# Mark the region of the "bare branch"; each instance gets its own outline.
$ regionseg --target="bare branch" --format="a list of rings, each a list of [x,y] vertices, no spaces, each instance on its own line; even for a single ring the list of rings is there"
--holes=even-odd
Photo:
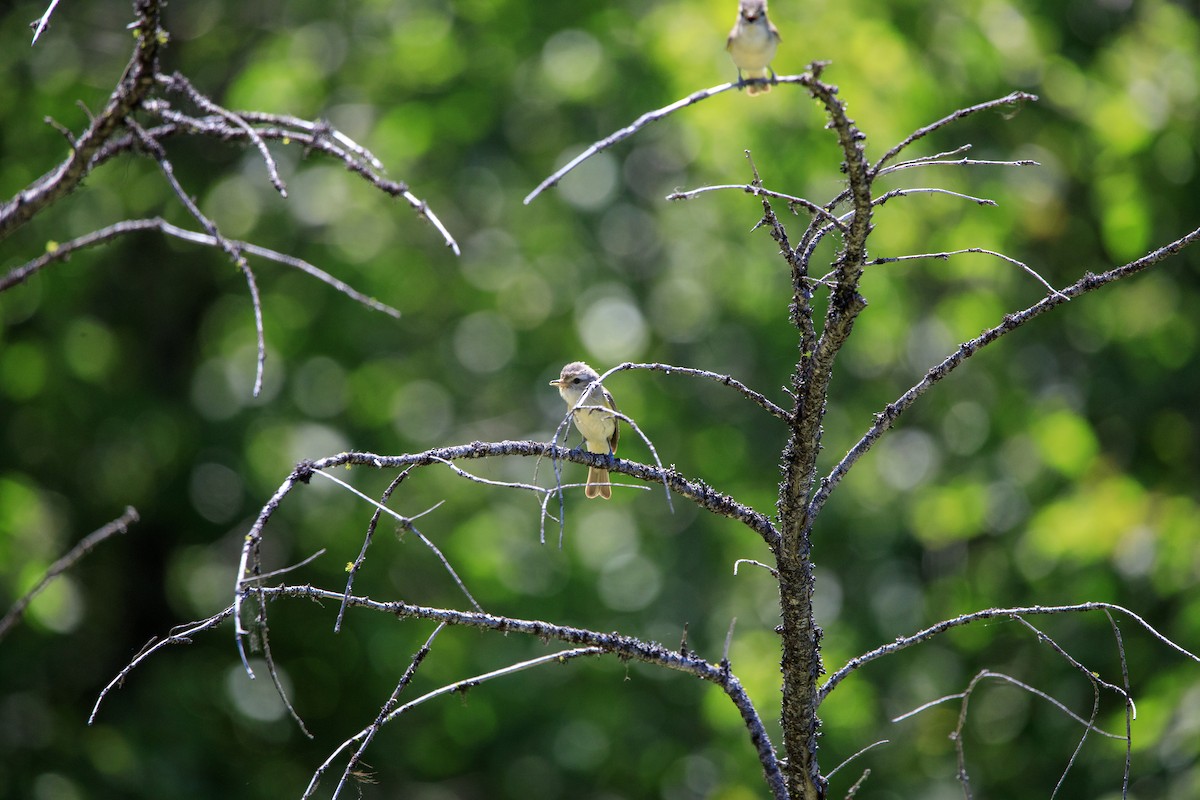
[[[340,632],[346,608],[346,603],[351,594],[355,576],[365,562],[366,553],[372,541],[379,521],[383,514],[382,507],[394,492],[405,480],[411,472],[411,468],[402,471],[391,481],[381,496],[379,501],[380,507],[376,508],[368,524],[366,534],[358,557],[347,566],[347,581],[344,594],[334,626],[334,633]]]
[[[847,226],[825,208],[806,199],[763,188],[754,184],[724,184],[718,185],[705,186],[692,190],[674,192],[666,196],[666,200],[689,200],[705,193],[724,190],[736,190],[759,197],[768,197],[785,201],[791,206],[799,206],[807,210],[816,216],[824,219],[843,232],[847,230]]]
[[[936,253],[912,254],[904,256],[877,258],[866,263],[870,265],[874,265],[924,259],[935,259],[946,260],[951,256],[971,253],[984,254],[997,258],[1020,268],[1039,282],[1053,296],[1059,297],[1065,301],[1070,301],[1068,297],[1057,290],[1037,272],[1023,262],[998,252],[982,248],[975,247]]]
[[[408,667],[372,725],[358,735],[361,737],[359,746],[348,761],[341,778],[333,794],[334,799],[338,796],[362,759],[366,749],[395,709],[400,694],[413,678],[417,670],[428,655],[435,639],[447,625],[441,622],[434,630],[423,645],[414,655]],[[330,763],[329,758],[315,773],[303,797],[310,797],[315,790],[320,778]],[[344,744],[335,751],[334,756],[344,748]]]
[[[234,126],[242,130],[258,150],[267,168],[270,181],[281,197],[287,198],[286,186],[278,173],[278,168],[265,143],[248,121],[235,113],[223,108],[198,91],[182,73],[177,72],[170,76],[161,75],[156,76],[158,83],[171,91],[182,92],[198,107],[207,113],[218,115]]]
[[[932,700],[891,719],[891,723],[897,723],[917,715],[935,706],[951,700],[963,699],[973,691],[974,684],[981,678],[989,677],[1004,681],[1044,700],[1057,708],[1064,714],[1088,729],[1108,738],[1120,740],[1126,738],[1094,726],[1095,720],[1085,719],[1071,710],[1056,698],[1011,676],[983,669],[972,681],[968,690],[948,695]]]
[[[1127,705],[1132,703],[1132,697],[1123,689],[1100,679],[1094,671],[1087,668],[1068,653],[1052,638],[1022,617],[1018,616],[1015,620],[1034,633],[1039,641],[1049,646],[1075,669],[1091,682],[1120,696]],[[1106,611],[1106,614],[1111,623],[1112,618],[1110,613]],[[1136,710],[1133,715],[1136,719]]]
[[[129,505],[121,516],[84,537],[63,556],[54,562],[36,584],[13,604],[0,621],[0,640],[19,622],[30,603],[57,577],[71,568],[96,547],[113,536],[125,533],[129,526],[139,521],[138,512]]]
[[[308,135],[309,139],[298,138],[307,148],[321,150],[344,160],[349,155],[354,161],[378,171],[384,171],[384,164],[368,149],[324,120],[312,121],[288,115],[261,112],[241,111],[236,114],[252,123],[294,129],[292,137],[295,138],[294,131],[300,131]],[[330,142],[340,149],[324,149],[321,142]]]
[[[884,154],[872,168],[873,173],[878,174],[885,164],[897,156],[900,152],[911,144],[939,129],[959,120],[986,110],[1005,107],[1016,107],[1025,102],[1037,102],[1038,96],[1018,91],[1000,98],[958,110],[939,120],[915,131]]]
[[[1051,798],[1055,797],[1062,786],[1071,767],[1077,759],[1090,731],[1106,737],[1126,741],[1126,747],[1130,746],[1130,738],[1107,732],[1095,726],[1099,710],[1099,685],[1096,680],[1091,681],[1094,692],[1092,713],[1089,720],[1076,714],[1055,698],[1011,676],[984,669],[973,677],[964,691],[933,700],[893,719],[893,723],[909,718],[945,701],[957,699],[961,701],[957,724],[950,738],[954,741],[958,767],[956,776],[962,785],[966,797],[972,797],[969,775],[966,764],[964,731],[968,713],[970,697],[984,678],[994,678],[1008,683],[1046,701],[1083,726],[1084,731],[1064,770],[1051,794]]]
[[[740,89],[743,83],[739,82],[730,82],[694,92],[688,96],[666,106],[646,113],[637,118],[633,123],[594,143],[542,182],[523,199],[526,206],[547,189],[553,187],[567,174],[587,159],[630,137],[642,128],[677,111],[716,95],[734,89]],[[797,84],[807,86],[815,76],[806,72],[800,75],[776,76],[773,83]]]
[[[257,342],[256,373],[252,395],[257,397],[261,394],[266,358],[265,336],[261,300],[254,274],[240,250],[221,235],[215,223],[202,212],[175,177],[174,170],[161,145],[130,117],[125,120],[126,126],[135,133],[144,148],[155,160],[168,183],[186,209],[228,255],[244,277],[251,297],[255,323]]]
[[[0,204],[0,241],[5,238],[50,205],[73,191],[90,171],[92,159],[153,88],[159,45],[159,22],[160,8],[158,2],[148,1],[134,3],[139,17],[133,25],[136,41],[129,63],[100,114],[93,119],[84,133],[79,136],[66,159],[56,167],[8,200]]]
[[[828,781],[837,772],[851,762],[855,760],[873,748],[890,743],[888,739],[883,739],[866,746],[844,760],[833,769],[826,773],[825,777]]]
[[[190,644],[192,636],[215,627],[234,614],[234,608],[231,606],[204,620],[176,627],[166,638],[160,640],[152,639],[105,687],[99,694],[88,719],[89,726],[94,723],[101,704],[110,692],[122,685],[126,677],[139,665],[159,650],[167,646],[177,644]]]
[[[1161,643],[1178,653],[1200,664],[1200,657],[1168,638],[1135,613],[1121,606],[1103,602],[1089,602],[1074,605],[1058,606],[1036,606],[986,609],[945,620],[907,637],[899,637],[894,641],[852,659],[832,674],[820,688],[820,700],[824,700],[839,683],[860,667],[870,662],[928,640],[956,627],[987,619],[1017,618],[1023,615],[1044,615],[1077,613],[1099,610],[1117,612],[1132,619]]]
[[[43,32],[48,28],[50,19],[60,0],[50,0],[48,7],[41,17],[30,26],[34,28],[31,44],[31,46],[36,45],[37,41]]]
[[[764,395],[749,388],[731,376],[709,371],[656,362],[641,363],[623,362],[605,373],[605,376],[627,370],[645,370],[663,373],[668,376],[675,374],[704,378],[729,387],[741,394],[774,416],[786,422],[790,421],[790,414],[785,410],[768,399]]]
[[[414,533],[438,559],[474,608],[479,611],[483,610],[468,589],[443,552],[413,524],[416,519],[429,513],[441,506],[444,501],[440,501],[430,508],[411,517],[404,516],[385,506],[325,470],[314,469],[313,474],[319,475],[337,484],[375,507],[377,511],[393,517],[402,529]]]
[[[523,199],[523,204],[528,205],[541,193],[557,184],[567,174],[584,161],[597,154],[628,138],[645,126],[670,114],[715,95],[738,87],[737,82],[730,82],[696,92],[667,106],[646,113],[637,118],[633,123],[594,143],[543,181]]]
[[[876,177],[882,177],[897,171],[918,167],[943,165],[952,166],[1008,166],[1012,167],[1025,166],[1042,166],[1039,162],[1027,159],[1017,160],[1000,160],[958,159],[942,159],[936,156],[931,156],[903,162],[884,168],[876,173]]]
[[[468,691],[487,681],[550,663],[565,663],[578,657],[604,654],[603,648],[595,647],[585,647],[566,650],[532,659],[446,685],[425,694],[380,716],[369,726],[341,744],[316,771],[302,798],[310,798],[316,789],[319,777],[328,769],[333,759],[357,741],[359,746],[351,758],[330,800],[336,800],[345,784],[350,772],[379,728],[419,705],[445,695]],[[444,622],[437,630],[445,626]]]
[[[125,220],[63,243],[53,242],[48,245],[46,253],[11,270],[0,278],[0,292],[19,284],[49,265],[67,260],[73,252],[108,242],[120,236],[145,231],[156,231],[193,243],[210,247],[220,247],[220,240],[210,235],[182,228],[157,218]],[[396,318],[401,317],[398,310],[365,295],[319,268],[298,258],[243,241],[226,239],[228,243],[245,254],[270,260],[301,271],[317,279],[364,306]]]
[[[990,206],[994,207],[998,205],[995,201],[985,198],[977,197],[937,187],[920,187],[918,188],[904,188],[888,191],[873,200],[873,206],[882,206],[891,199],[915,194],[930,193],[942,194],[966,200],[982,206]]]
[[[1001,323],[985,331],[977,337],[961,344],[956,351],[928,371],[920,381],[877,415],[875,423],[822,481],[810,504],[810,514],[815,515],[825,503],[831,491],[860,458],[893,426],[902,413],[912,406],[928,389],[946,377],[982,348],[989,345],[1039,316],[1063,303],[1113,282],[1130,276],[1149,268],[1182,250],[1200,239],[1200,227],[1184,236],[1140,258],[1097,275],[1088,273],[1068,287],[1015,314],[1008,314]]]
[[[735,705],[742,717],[759,757],[768,784],[777,800],[784,800],[788,795],[777,756],[755,707],[728,664],[715,665],[690,653],[681,653],[658,644],[614,633],[603,633],[539,621],[501,617],[483,613],[424,607],[398,601],[383,602],[364,597],[350,597],[349,605],[371,609],[401,618],[417,618],[501,633],[516,632],[544,640],[551,639],[574,645],[579,649],[570,657],[604,652],[690,674],[719,686]],[[393,719],[409,707],[426,699],[473,685],[479,681],[562,658],[565,654],[559,653],[515,665],[440,689],[390,713],[384,721]],[[286,597],[326,600],[341,599],[341,593],[305,586],[283,586],[257,590],[263,599]],[[361,733],[341,746],[339,752],[362,737]]]

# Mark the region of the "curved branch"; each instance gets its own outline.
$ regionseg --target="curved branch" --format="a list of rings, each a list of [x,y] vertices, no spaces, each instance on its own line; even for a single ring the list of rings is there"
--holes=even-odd
[[[286,186],[278,172],[278,168],[265,143],[248,121],[237,114],[221,107],[199,92],[183,74],[177,71],[172,76],[156,75],[158,82],[170,91],[182,92],[198,107],[207,113],[219,116],[235,127],[243,131],[257,149],[267,168],[270,181],[281,197],[287,198]]]
[[[501,633],[521,633],[543,640],[555,640],[578,646],[579,652],[570,651],[574,657],[599,651],[690,674],[719,686],[736,706],[747,727],[763,768],[767,782],[776,798],[782,800],[788,797],[778,759],[757,711],[741,683],[726,663],[715,665],[689,652],[671,650],[662,645],[615,633],[605,633],[533,620],[514,619],[477,612],[468,612],[420,606],[399,601],[385,602],[356,596],[349,598],[349,605],[368,608],[401,618],[426,619],[446,624],[464,626]],[[342,600],[342,593],[305,586],[283,586],[260,590],[265,598],[291,597],[318,600]],[[527,664],[557,660],[562,654],[550,654]],[[505,674],[522,665],[514,665],[495,674]],[[405,706],[390,713],[389,719],[401,713]],[[455,689],[444,687],[436,693],[444,693]],[[493,677],[491,673],[471,681]],[[450,686],[470,685],[470,681]]]
[[[152,639],[100,692],[87,721],[89,725],[94,723],[99,711],[100,706],[110,692],[122,685],[129,674],[144,661],[160,649],[173,644],[190,644],[193,635],[215,627],[234,614],[234,607],[231,606],[204,620],[178,626],[164,639]]]
[[[11,270],[0,278],[0,293],[24,281],[51,264],[67,260],[73,252],[108,242],[120,236],[145,231],[156,231],[190,242],[210,247],[220,247],[217,238],[207,234],[181,228],[157,217],[145,219],[124,220],[64,243],[52,243],[43,255]],[[324,283],[362,305],[396,318],[401,317],[398,310],[364,294],[319,268],[301,259],[240,240],[228,239],[227,242],[245,254],[264,258],[299,270]]]
[[[932,259],[947,260],[950,256],[966,254],[983,254],[997,258],[1021,269],[1040,283],[1052,295],[1062,294],[1056,289],[1036,271],[1023,262],[1001,253],[983,248],[972,247],[936,253],[925,253],[891,257],[880,257],[867,262],[868,266],[915,260]]]
[[[1103,602],[1089,602],[1075,605],[1059,606],[1036,606],[988,609],[945,620],[907,637],[899,637],[894,641],[852,659],[831,675],[821,687],[819,692],[820,700],[824,700],[840,682],[863,665],[925,641],[954,628],[982,620],[1002,618],[1017,618],[1023,615],[1040,615],[1078,613],[1095,610],[1115,611],[1132,619],[1161,643],[1187,658],[1200,663],[1200,657],[1166,637],[1137,614],[1119,605]]]
[[[790,422],[790,414],[785,410],[768,399],[764,395],[749,388],[731,376],[704,370],[677,366],[656,362],[641,363],[624,362],[605,372],[601,379],[617,372],[629,370],[644,370],[663,373],[669,376],[674,373],[684,375],[704,378],[732,388],[774,416],[785,422]]]
[[[557,184],[566,175],[589,158],[628,138],[647,125],[682,109],[723,92],[740,88],[743,84],[739,82],[730,82],[698,91],[664,107],[647,112],[639,117],[631,124],[594,143],[544,180],[524,198],[523,203],[527,206],[542,193]],[[800,75],[784,76],[776,76],[775,83],[793,83],[807,86],[812,79],[813,75],[805,73]]]
[[[364,452],[346,452],[314,461],[302,462],[280,486],[260,512],[258,517],[245,537],[234,587],[235,638],[246,672],[253,675],[245,649],[244,638],[250,634],[244,623],[243,608],[246,598],[253,596],[261,599],[265,589],[257,585],[261,575],[259,551],[266,525],[285,497],[299,484],[309,482],[314,471],[341,466],[364,466],[373,468],[402,470],[460,460],[507,456],[543,457],[585,465],[602,467],[650,483],[662,483],[676,494],[686,498],[712,513],[738,521],[756,533],[773,549],[780,535],[767,516],[700,482],[688,481],[672,468],[662,468],[551,444],[529,441],[504,441],[490,443],[478,442],[462,445],[436,448],[413,454],[386,456]]]
[[[731,82],[698,91],[669,105],[646,113],[637,118],[633,123],[594,143],[544,180],[524,198],[523,202],[526,206],[547,189],[553,187],[566,175],[589,158],[628,138],[647,125],[681,109],[718,94],[738,87],[739,83]]]
[[[876,198],[872,203],[876,206],[881,206],[891,199],[897,197],[907,196],[912,194],[931,193],[943,194],[972,202],[982,206],[998,206],[996,202],[990,199],[973,196],[938,187],[919,187],[915,188],[903,188],[891,190]]]

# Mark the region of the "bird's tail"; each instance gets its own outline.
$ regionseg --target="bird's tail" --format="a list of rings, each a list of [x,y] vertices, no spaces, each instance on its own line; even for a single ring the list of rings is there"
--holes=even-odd
[[[605,499],[611,499],[612,493],[609,472],[605,469],[593,467],[589,467],[587,482],[585,488],[585,498],[592,499],[599,497]]]
[[[747,72],[743,74],[743,79],[757,81],[747,85],[745,89],[748,96],[755,96],[768,93],[772,87],[771,83],[758,81],[769,81],[773,76],[769,68],[765,68],[760,71]]]

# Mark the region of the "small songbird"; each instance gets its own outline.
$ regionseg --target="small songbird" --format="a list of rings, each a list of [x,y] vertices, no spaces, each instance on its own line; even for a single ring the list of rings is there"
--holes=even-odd
[[[615,454],[619,438],[618,419],[603,409],[617,410],[613,397],[599,382],[599,374],[584,362],[573,362],[564,366],[558,380],[550,381],[549,385],[556,386],[569,409],[575,409],[572,415],[575,426],[583,436],[586,450],[592,453]],[[587,482],[585,488],[585,497],[610,499],[612,494],[608,471],[603,468],[589,467]]]
[[[738,70],[740,82],[749,79],[767,80],[775,78],[770,63],[775,55],[781,37],[777,29],[768,18],[766,0],[740,0],[737,20],[728,37],[726,48]],[[771,83],[751,83],[746,88],[747,94],[752,96],[768,92],[771,88]]]

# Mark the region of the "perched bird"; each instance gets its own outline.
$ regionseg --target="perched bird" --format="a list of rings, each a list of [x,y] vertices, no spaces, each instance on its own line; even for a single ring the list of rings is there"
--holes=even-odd
[[[569,409],[574,409],[572,416],[574,425],[583,436],[586,450],[592,453],[615,454],[617,448],[619,433],[616,417],[604,409],[617,411],[612,395],[598,382],[599,374],[584,362],[573,362],[564,366],[558,380],[550,381],[549,385],[556,386]],[[589,499],[599,497],[610,500],[612,494],[608,470],[590,466],[584,495]]]
[[[753,79],[765,81],[775,77],[770,65],[782,36],[768,18],[766,0],[740,0],[737,20],[728,37],[726,48],[739,72],[739,81]],[[771,83],[752,83],[746,87],[747,94],[752,96],[768,92],[771,88]]]

